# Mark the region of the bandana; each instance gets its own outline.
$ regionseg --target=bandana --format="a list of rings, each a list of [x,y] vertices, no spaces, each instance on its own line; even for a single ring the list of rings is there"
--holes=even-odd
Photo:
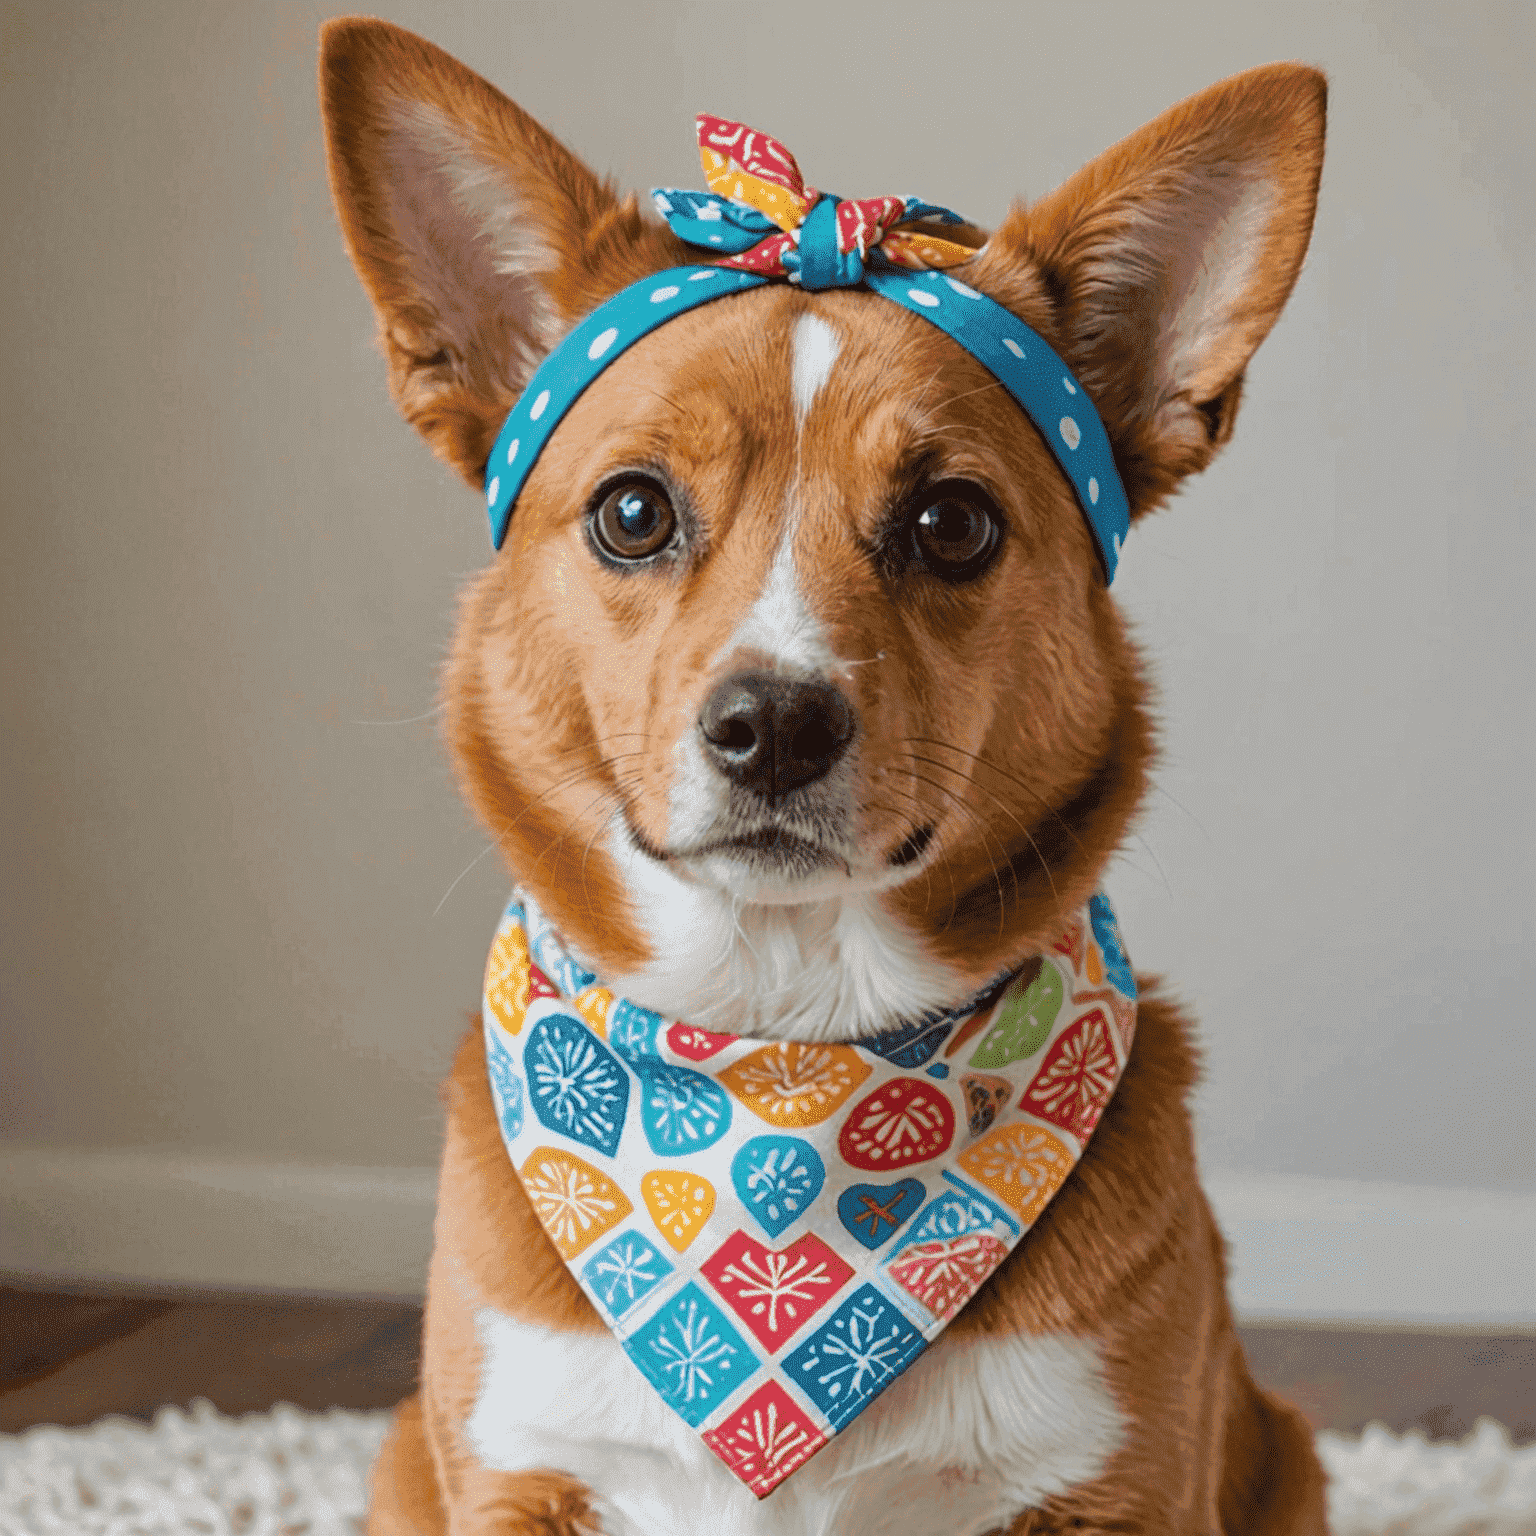
[[[764,1497],[843,1429],[924,1351],[1019,1242],[1079,1160],[1127,1062],[1136,1016],[1136,988],[1108,899],[1096,894],[1047,950],[964,1005],[849,1044],[797,1044],[716,1033],[665,1018],[613,993],[571,956],[534,902],[514,896],[499,925],[484,976],[483,1019],[490,1085],[504,1144],[539,1220],[574,1276],[643,1377],[757,1497]]]
[[[503,426],[485,468],[485,491],[494,548],[500,549],[520,490],[549,437],[576,399],[617,356],[668,320],[719,298],[773,281],[788,281],[810,290],[859,286],[903,307],[943,331],[992,373],[1035,425],[1072,486],[1099,553],[1107,582],[1112,581],[1129,521],[1128,503],[1101,418],[1071,370],[1040,335],[999,304],[944,271],[974,257],[975,250],[943,237],[943,228],[964,223],[959,214],[910,196],[844,200],[806,185],[793,156],[778,141],[740,124],[702,115],[696,124],[708,193],[658,188],[655,204],[679,238],[710,250],[714,264],[669,268],[621,291],[582,320],[540,364]]]

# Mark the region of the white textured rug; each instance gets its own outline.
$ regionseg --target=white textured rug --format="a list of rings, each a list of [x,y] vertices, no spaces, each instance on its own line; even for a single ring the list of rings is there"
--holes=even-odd
[[[80,1430],[38,1427],[16,1436],[0,1436],[0,1536],[361,1536],[367,1470],[387,1424],[387,1413],[307,1413],[285,1406],[233,1420],[198,1402],[190,1414],[163,1408],[152,1426],[110,1418]],[[1502,1426],[1485,1418],[1461,1444],[1428,1444],[1415,1433],[1400,1438],[1373,1424],[1359,1440],[1323,1433],[1318,1448],[1332,1479],[1331,1512],[1334,1536],[1536,1536],[1536,1446],[1513,1448]]]

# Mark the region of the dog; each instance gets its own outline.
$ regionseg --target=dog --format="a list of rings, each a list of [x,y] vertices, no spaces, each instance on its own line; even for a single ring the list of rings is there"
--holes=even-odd
[[[858,1073],[895,1072],[876,1042],[914,1018],[948,1044],[901,1079],[914,1094],[943,1076],[1006,1005],[1067,964],[1087,988],[1124,961],[1092,895],[1144,796],[1155,751],[1145,672],[1107,587],[1119,541],[1096,528],[1100,479],[1070,481],[1071,455],[966,343],[928,323],[918,277],[898,303],[864,285],[814,285],[810,240],[769,233],[789,271],[770,282],[701,250],[596,177],[520,108],[435,46],[384,22],[343,18],[323,28],[320,70],[331,183],[347,247],[376,310],[393,395],[408,422],[504,516],[498,557],[466,586],[444,682],[446,738],[464,796],[505,855],[520,892],[497,942],[516,962],[513,1028],[551,1008],[609,1063],[614,1094],[664,1070],[619,1044],[618,997],[636,1018],[679,1021],[665,1038],[692,1063],[713,1049],[818,1050]],[[1305,1420],[1251,1379],[1226,1298],[1223,1245],[1198,1181],[1187,1098],[1198,1073],[1188,1020],[1149,980],[1125,972],[1107,1093],[1027,1233],[996,1203],[992,1264],[904,1372],[762,1498],[722,1448],[667,1406],[666,1387],[613,1332],[512,1156],[498,1032],[471,1027],[444,1087],[447,1123],[418,1392],[399,1407],[372,1477],[370,1532],[708,1533],[1214,1533],[1295,1536],[1325,1531],[1324,1483]],[[1247,363],[1287,300],[1308,246],[1321,170],[1326,83],[1315,69],[1280,63],[1233,77],[1176,106],[992,232],[896,199],[890,263],[1021,323],[1086,407],[1060,424],[1066,439],[1102,422],[1107,479],[1134,527],[1231,438]],[[581,383],[514,492],[502,483],[543,396],[529,381],[585,319],[635,284],[711,261],[740,290],[676,314]],[[680,1265],[683,1225],[713,1220],[702,1203],[646,1230],[645,1251]],[[753,140],[770,206],[800,173],[774,141]],[[903,233],[948,252],[942,272],[901,254]],[[984,1203],[983,1177],[961,1151],[952,1183]],[[748,153],[717,123],[718,168]],[[999,1105],[976,1101],[968,1130],[986,1129]],[[727,1333],[764,1327],[739,1305]]]

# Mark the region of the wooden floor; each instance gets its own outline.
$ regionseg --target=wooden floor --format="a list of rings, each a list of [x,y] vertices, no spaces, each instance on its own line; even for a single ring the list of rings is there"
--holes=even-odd
[[[414,1387],[421,1312],[413,1305],[359,1301],[232,1297],[161,1298],[69,1294],[0,1288],[0,1432],[15,1432],[41,1422],[79,1426],[110,1412],[148,1419],[159,1406],[206,1398],[227,1414],[260,1410],[282,1400],[308,1409],[389,1407]],[[1243,1332],[1256,1376],[1297,1403],[1318,1427],[1352,1431],[1377,1418],[1399,1432],[1415,1426],[1432,1438],[1460,1438],[1483,1413],[1503,1421],[1521,1444],[1536,1440],[1536,1339],[1532,1338],[1259,1327]]]

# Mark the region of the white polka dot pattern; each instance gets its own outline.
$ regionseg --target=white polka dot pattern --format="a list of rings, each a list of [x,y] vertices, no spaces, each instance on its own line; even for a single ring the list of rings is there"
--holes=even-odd
[[[1038,334],[1004,308],[960,280],[938,271],[915,272],[875,267],[865,269],[861,284],[931,323],[976,357],[996,376],[1038,429],[1072,486],[1097,544],[1107,577],[1113,579],[1122,536],[1129,528],[1128,507],[1109,442],[1097,413],[1061,359]],[[506,468],[487,478],[486,493],[494,546],[500,549],[514,502],[548,438],[581,393],[633,343],[668,320],[712,300],[769,281],[755,272],[711,266],[666,270],[624,290],[582,321],[541,365],[503,427],[491,461]],[[1071,415],[1060,414],[1062,395],[1075,397]]]

